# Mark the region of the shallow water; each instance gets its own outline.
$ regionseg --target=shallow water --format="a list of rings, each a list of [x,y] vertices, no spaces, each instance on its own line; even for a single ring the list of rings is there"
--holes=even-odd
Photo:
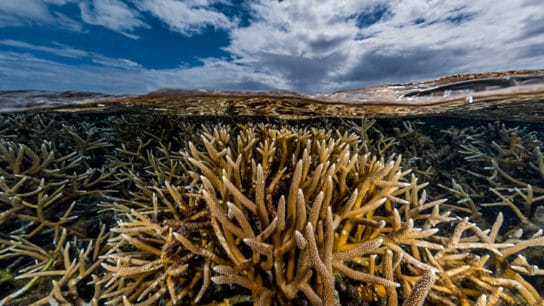
[[[131,112],[140,110],[180,115],[213,116],[247,116],[268,117],[284,119],[305,119],[318,117],[335,118],[358,118],[367,117],[390,118],[437,115],[461,118],[531,122],[544,122],[544,70],[529,70],[494,73],[455,75],[434,80],[416,83],[390,84],[337,92],[332,94],[321,94],[309,95],[283,91],[267,92],[233,92],[213,90],[186,90],[164,89],[140,96],[132,96],[122,95],[114,96],[95,93],[72,92],[20,91],[0,91],[0,112],[52,110],[63,112]]]
[[[33,92],[10,92],[12,104],[4,103],[0,123],[0,305],[44,304],[54,301],[78,305],[135,303],[145,301],[157,305],[225,302],[247,304],[262,299],[277,304],[304,305],[313,301],[331,301],[348,305],[411,301],[414,287],[430,291],[426,296],[426,305],[473,303],[484,298],[504,304],[522,305],[542,303],[543,282],[544,218],[544,132],[541,87],[542,77],[515,77],[508,80],[491,78],[476,82],[454,79],[455,86],[439,84],[391,86],[318,97],[284,93],[266,94],[164,91],[141,97],[108,97],[76,93],[52,94]],[[402,103],[385,98],[377,103],[353,102],[354,97],[378,95],[391,97],[402,91]],[[343,251],[366,243],[375,245],[352,255]],[[419,280],[432,277],[433,286],[427,289]],[[322,213],[310,213],[319,201]],[[30,107],[32,111],[10,112]],[[332,279],[333,288],[325,286]]]

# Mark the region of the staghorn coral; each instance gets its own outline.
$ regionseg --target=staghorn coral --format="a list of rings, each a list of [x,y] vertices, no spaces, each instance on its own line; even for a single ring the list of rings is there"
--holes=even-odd
[[[458,158],[456,150],[457,144],[454,138],[443,132],[440,128],[436,126],[436,122],[428,119],[423,118],[416,120],[391,120],[363,119],[359,121],[345,121],[344,125],[348,127],[349,131],[355,132],[361,139],[361,147],[366,152],[370,152],[380,157],[386,157],[396,153],[403,153],[402,167],[412,169],[417,176],[430,181],[435,181],[445,179],[449,180],[453,178],[450,174],[450,164]]]
[[[378,303],[416,305],[426,304],[457,305],[540,304],[543,299],[533,286],[534,279],[543,273],[526,254],[527,248],[544,245],[541,231],[501,236],[502,214],[488,229],[474,222],[479,219],[480,185],[466,185],[482,178],[477,176],[459,178],[456,171],[444,176],[445,169],[425,170],[428,164],[438,167],[442,164],[433,160],[452,152],[423,155],[425,159],[418,159],[418,146],[408,144],[398,135],[413,136],[414,141],[425,135],[419,124],[406,122],[401,129],[384,132],[383,126],[368,122],[359,136],[345,132],[348,128],[334,129],[332,122],[325,122],[326,129],[263,124],[213,125],[200,126],[165,116],[114,116],[113,130],[100,121],[85,126],[101,125],[108,139],[82,132],[75,123],[63,134],[74,140],[66,147],[60,147],[53,136],[51,150],[60,156],[76,153],[81,162],[51,178],[62,180],[85,167],[98,165],[97,151],[110,169],[103,175],[90,175],[86,187],[80,187],[86,180],[71,180],[60,191],[75,203],[72,212],[47,219],[61,224],[46,224],[31,237],[24,229],[7,232],[20,237],[1,238],[0,262],[9,264],[7,281],[0,280],[0,285],[11,290],[3,299],[23,301],[17,292],[31,293],[26,301],[38,303],[151,304],[229,303],[294,304],[309,302],[315,304]],[[93,244],[77,232],[79,220],[66,220],[88,206],[80,200],[86,197],[100,200],[101,214],[115,217],[116,223],[106,222],[110,236],[106,243],[103,233]],[[437,184],[419,183],[415,175],[441,179],[445,192],[463,201],[459,208],[429,193]],[[0,134],[4,142],[23,143],[36,152],[37,137],[16,135],[2,124]],[[45,115],[24,121],[43,123],[46,132],[59,123],[47,123]],[[459,135],[450,135],[452,145],[472,133],[467,129]],[[15,281],[17,277],[36,281],[27,289]],[[40,173],[27,174],[28,180],[40,182]],[[37,259],[35,266],[30,265],[29,257]],[[7,197],[3,205],[15,205]],[[539,164],[537,158],[531,167],[536,170]],[[517,187],[527,198],[530,192]],[[55,237],[53,246],[44,246]],[[25,163],[32,168],[32,158]],[[452,187],[445,187],[453,177]],[[384,134],[375,139],[373,133]],[[435,145],[426,143],[421,149]],[[402,152],[404,159],[393,152]]]
[[[515,127],[510,127],[502,123],[496,122],[483,126],[470,126],[460,129],[450,128],[444,131],[459,144],[458,150],[460,154],[464,158],[462,167],[454,170],[457,178],[451,182],[454,187],[441,186],[452,193],[460,204],[467,204],[473,215],[474,219],[483,222],[492,223],[490,216],[494,216],[498,208],[516,217],[505,219],[507,232],[504,236],[523,237],[527,238],[532,234],[541,229],[544,224],[540,215],[544,201],[544,176],[542,175],[544,167],[543,158],[540,149],[542,145],[542,132],[531,131],[527,128]]]
[[[130,305],[136,302],[140,305],[152,305],[162,299],[168,304],[174,304],[188,296],[192,296],[196,283],[201,280],[203,272],[197,269],[201,267],[206,268],[207,263],[195,257],[207,249],[205,233],[198,236],[202,245],[198,247],[192,245],[193,249],[186,249],[173,234],[174,230],[179,231],[198,231],[201,227],[205,227],[206,223],[199,220],[204,214],[198,214],[185,220],[175,221],[171,220],[162,226],[153,222],[147,217],[132,209],[131,219],[119,223],[118,227],[113,229],[113,238],[107,242],[113,249],[102,257],[107,261],[101,265],[108,272],[94,283],[101,288],[100,299],[107,301],[107,304],[121,304]],[[199,294],[195,300],[199,300],[203,294]],[[193,267],[196,263],[198,268]]]
[[[82,203],[92,198],[100,197],[109,192],[110,184],[104,184],[114,172],[113,168],[107,169],[103,167],[89,168],[90,152],[106,148],[110,145],[102,139],[94,141],[88,138],[84,139],[76,134],[72,125],[61,125],[58,132],[52,131],[54,118],[48,120],[43,116],[38,116],[33,120],[29,120],[32,116],[19,115],[10,117],[6,121],[11,128],[4,130],[5,135],[0,140],[0,210],[0,229],[7,234],[17,234],[29,240],[46,228],[54,229],[54,237],[58,238],[58,231],[76,218],[72,213],[77,203]],[[22,128],[28,121],[36,125],[36,130],[25,134],[13,127]],[[70,232],[84,236],[74,228],[70,228]],[[69,146],[68,139],[75,139],[73,147]],[[60,137],[56,134],[65,134]]]
[[[351,159],[349,143],[356,140],[351,134],[335,140],[324,130],[298,131],[285,128],[280,130],[262,126],[254,130],[248,127],[243,128],[235,146],[221,148],[229,139],[216,139],[208,133],[203,141],[208,154],[203,154],[193,149],[191,161],[202,171],[204,187],[203,196],[212,215],[211,221],[220,244],[230,260],[228,265],[215,266],[213,270],[219,274],[211,279],[217,284],[235,283],[251,290],[255,301],[268,304],[273,300],[284,303],[302,294],[314,304],[332,304],[334,300],[334,288],[333,269],[341,269],[356,279],[384,284],[388,287],[398,286],[394,282],[368,274],[357,272],[346,266],[343,261],[371,252],[382,244],[382,239],[375,239],[347,252],[335,251],[331,203],[338,201],[334,189],[346,196],[348,191],[340,187],[349,177],[350,168],[355,167],[358,159],[357,154]],[[202,155],[222,157],[203,160]],[[333,183],[333,176],[342,181],[337,185]],[[262,142],[254,141],[261,135],[266,137]],[[343,160],[337,164],[326,161],[340,159]],[[226,134],[216,129],[214,135]],[[249,162],[247,156],[256,156]],[[220,179],[214,172],[222,173]],[[216,189],[221,191],[218,199]],[[253,186],[249,190],[242,186]],[[290,153],[299,151],[298,156]],[[285,182],[290,177],[292,182]]]
[[[364,147],[376,154],[380,154],[378,140],[392,137],[397,141],[385,153],[401,152],[404,158],[403,167],[412,169],[417,176],[437,183],[430,185],[428,189],[431,200],[446,197],[457,199],[455,205],[443,204],[454,213],[461,217],[469,215],[476,221],[492,224],[496,215],[494,208],[502,206],[516,215],[526,230],[535,231],[542,226],[542,219],[537,211],[543,199],[541,194],[542,176],[541,171],[542,159],[540,151],[542,135],[540,131],[532,131],[527,127],[512,127],[499,122],[482,125],[478,122],[463,122],[442,118],[439,125],[434,118],[422,118],[416,121],[398,121],[390,128],[390,121],[376,120],[364,120],[359,124],[348,121],[347,126],[370,142],[375,141],[374,145]],[[507,220],[507,226],[516,225],[509,223],[519,221],[514,218]]]
[[[213,268],[218,275],[211,279],[218,284],[235,283],[251,290],[255,301],[263,303],[273,297],[282,303],[295,298],[300,291],[311,303],[337,304],[339,298],[334,298],[334,274],[339,273],[375,287],[373,299],[385,299],[384,292],[391,291],[397,282],[402,285],[399,293],[410,303],[425,297],[421,292],[429,292],[429,300],[441,303],[452,296],[462,303],[474,302],[480,295],[472,289],[478,287],[492,295],[499,286],[504,286],[501,298],[511,303],[536,302],[542,300],[534,289],[515,272],[495,275],[484,266],[491,256],[506,265],[505,258],[529,245],[525,242],[496,243],[480,229],[466,219],[455,221],[447,213],[439,213],[443,200],[427,202],[423,184],[419,184],[413,175],[409,181],[403,179],[410,171],[399,171],[400,158],[386,162],[366,155],[359,156],[352,150],[357,138],[346,134],[336,139],[323,130],[279,130],[264,126],[253,128],[244,127],[235,141],[227,137],[214,137],[231,134],[217,130],[203,135],[204,153],[190,144],[192,155],[191,162],[200,170],[204,187],[203,196],[211,213],[217,239],[232,263]],[[438,225],[444,222],[456,224],[456,230],[451,237],[437,236]],[[390,252],[397,258],[394,268],[386,268],[384,253]],[[466,256],[471,249],[490,250],[489,254]],[[537,236],[530,240],[534,245],[542,245],[542,239]],[[474,231],[474,236],[462,237],[467,229]],[[392,305],[397,302],[391,293],[388,302]],[[493,231],[494,235],[500,226],[499,221]],[[417,280],[429,278],[425,283]]]
[[[0,226],[6,228],[10,227],[9,223],[18,221],[13,219],[30,221],[35,226],[29,225],[15,229],[18,234],[26,238],[31,238],[47,227],[53,228],[57,238],[59,229],[75,218],[70,215],[76,204],[76,200],[80,200],[84,196],[107,193],[107,190],[88,190],[93,186],[113,174],[103,169],[90,169],[82,173],[72,173],[82,160],[75,152],[64,156],[59,156],[51,148],[51,142],[44,141],[37,152],[23,144],[19,145],[13,142],[0,143],[0,163],[4,164],[0,172],[0,204],[3,211],[0,217]],[[59,214],[60,210],[65,212]],[[25,231],[24,235],[21,230]]]
[[[113,174],[115,169],[102,167],[97,162],[102,151],[111,145],[97,136],[90,122],[69,123],[53,116],[20,114],[4,116],[0,145],[0,262],[5,273],[15,280],[30,279],[24,286],[2,298],[2,304],[34,302],[38,305],[54,300],[64,303],[79,301],[77,288],[84,291],[86,279],[92,274],[98,265],[98,256],[105,229],[100,227],[101,221],[94,223],[82,218],[97,210],[92,204],[109,192],[114,184],[108,180]],[[51,290],[50,294],[27,300],[22,296],[35,287]],[[97,243],[85,246],[90,237],[98,237]],[[103,129],[106,136],[107,129]]]
[[[489,190],[500,201],[481,205],[485,207],[508,206],[522,222],[528,222],[538,204],[544,203],[544,160],[540,149],[542,143],[536,132],[529,132],[518,127],[508,128],[502,123],[488,124],[487,129],[481,129],[472,133],[466,144],[462,145],[462,153],[467,161],[477,164],[480,169],[484,169],[488,173],[483,173],[478,170],[469,170],[471,174],[481,180],[487,181],[491,186]]]
[[[189,171],[192,167],[183,155],[171,149],[179,144],[179,139],[173,138],[173,142],[163,143],[163,139],[155,136],[145,141],[137,136],[133,141],[115,150],[115,163],[120,170],[114,176],[121,182],[122,196],[114,196],[100,205],[104,208],[115,212],[118,222],[112,229],[112,238],[107,242],[111,250],[101,257],[106,261],[101,265],[105,272],[101,278],[94,281],[100,292],[101,301],[110,304],[130,304],[149,305],[163,301],[167,304],[174,304],[189,298],[200,300],[205,289],[195,296],[193,288],[204,278],[209,267],[209,263],[201,254],[208,254],[208,233],[211,229],[208,213],[204,210],[198,195],[184,191],[191,181]],[[178,240],[179,235],[188,236],[197,246],[188,240],[183,244]],[[164,135],[164,129],[159,132]],[[214,257],[219,262],[224,262]]]
[[[86,247],[81,246],[82,240],[67,241],[67,231],[63,230],[59,237],[53,241],[52,250],[47,250],[25,239],[15,236],[10,240],[0,239],[0,243],[6,246],[0,252],[0,260],[17,259],[8,266],[5,271],[14,274],[14,279],[30,279],[25,285],[0,300],[0,305],[22,304],[43,305],[50,303],[59,303],[76,305],[84,303],[80,293],[86,286],[85,281],[90,277],[96,278],[95,270],[103,260],[98,258],[103,246],[103,241],[108,238],[103,225],[97,239],[89,241]],[[33,287],[44,281],[50,282],[49,293],[39,297],[35,300],[29,300],[27,292]],[[97,305],[99,299],[96,293],[91,300],[92,305]],[[31,258],[34,264],[28,265],[27,258]]]

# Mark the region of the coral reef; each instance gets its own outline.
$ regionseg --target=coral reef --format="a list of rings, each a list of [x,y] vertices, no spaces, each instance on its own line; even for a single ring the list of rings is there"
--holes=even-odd
[[[482,203],[481,207],[498,207],[503,206],[507,207],[524,223],[531,223],[537,207],[544,203],[544,159],[540,149],[542,145],[541,137],[538,133],[525,130],[518,127],[507,127],[503,124],[496,122],[485,127],[473,130],[470,137],[464,136],[460,152],[471,165],[465,170],[474,177],[474,184],[485,184],[489,185],[489,192],[499,201],[491,203]],[[535,220],[542,227],[541,221]],[[465,130],[459,133],[468,134]]]
[[[358,304],[417,305],[543,305],[538,278],[544,273],[537,265],[544,243],[541,216],[544,170],[540,134],[495,123],[479,127],[432,126],[424,121],[383,122],[370,119],[343,122],[325,120],[297,126],[285,122],[247,123],[231,119],[207,118],[138,114],[112,114],[81,119],[78,115],[21,114],[4,116],[0,128],[0,286],[6,294],[0,296],[0,305],[31,304],[177,305],[223,303],[342,305]],[[504,217],[511,213],[522,221],[520,225]]]
[[[12,286],[16,279],[31,279],[25,285],[0,300],[0,304],[5,304],[21,296],[34,287],[47,282],[51,291],[36,303],[43,304],[52,299],[62,302],[78,298],[77,286],[84,287],[81,281],[89,276],[99,265],[100,244],[105,240],[105,227],[84,218],[97,210],[96,203],[116,184],[108,179],[115,173],[114,168],[96,165],[99,157],[110,145],[105,138],[98,137],[97,129],[89,122],[70,122],[59,120],[58,116],[34,115],[12,115],[3,117],[1,129],[0,156],[0,257],[3,273],[9,276],[4,283]],[[63,276],[57,279],[50,282],[51,276]],[[103,135],[107,136],[108,129],[102,129]]]

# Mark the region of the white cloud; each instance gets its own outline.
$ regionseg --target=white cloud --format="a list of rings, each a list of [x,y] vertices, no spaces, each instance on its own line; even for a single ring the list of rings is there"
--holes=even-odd
[[[91,91],[115,94],[141,94],[154,90],[167,87],[188,89],[201,88],[231,90],[269,90],[288,87],[284,79],[278,78],[262,72],[257,72],[251,67],[213,59],[203,60],[202,66],[157,70],[144,68],[130,60],[111,58],[95,54],[89,54],[90,62],[96,64],[85,64],[71,65],[43,59],[31,54],[23,52],[0,52],[0,90],[29,89],[54,90],[58,91],[69,90]],[[34,50],[40,47],[28,48]]]
[[[53,42],[52,46],[47,46],[31,44],[23,41],[11,40],[0,40],[0,45],[30,50],[45,52],[57,56],[82,59],[88,58],[93,62],[104,66],[128,69],[140,68],[140,65],[127,59],[119,58],[110,58],[97,53],[73,48],[69,47],[65,45]]]
[[[212,89],[235,90],[271,90],[279,88],[287,88],[290,86],[284,78],[278,77],[265,72],[257,71],[253,67],[221,60],[213,59],[205,59],[202,66],[192,67],[181,67],[173,69],[157,70],[147,70],[144,72],[147,78],[154,81],[153,82],[157,89],[166,87],[173,88],[193,89],[197,88]]]
[[[430,78],[455,73],[531,68],[544,66],[544,52],[543,45],[544,21],[536,16],[544,16],[544,7],[534,1],[515,0],[498,2],[491,0],[466,0],[438,1],[414,0],[377,1],[293,0],[278,1],[258,0],[250,3],[252,22],[246,27],[231,30],[231,44],[226,48],[240,63],[282,79],[289,89],[311,92],[331,91],[348,87],[358,87],[377,83],[406,81]],[[364,17],[377,19],[375,24],[365,24],[359,19]],[[385,9],[382,16],[364,13],[371,11],[376,12]]]
[[[226,0],[189,0],[185,1],[169,0],[133,0],[129,2],[124,2],[120,0],[90,0],[79,4],[82,20],[89,24],[102,26],[111,30],[119,32],[131,38],[136,39],[139,37],[132,32],[137,28],[147,28],[150,26],[144,22],[142,12],[148,12],[168,26],[172,30],[188,36],[201,33],[207,27],[211,27],[217,29],[231,29],[236,26],[236,21],[217,10],[211,6],[219,3],[229,5],[230,2]],[[58,2],[71,0],[52,0]]]
[[[85,77],[66,80],[65,89],[80,89],[88,82],[93,90],[120,93],[138,93],[163,87],[231,89],[283,89],[307,92],[328,92],[350,87],[360,87],[378,83],[427,79],[454,73],[540,68],[544,67],[544,22],[540,16],[544,16],[544,7],[537,0],[515,0],[498,2],[491,0],[452,1],[402,0],[382,1],[358,0],[346,1],[330,0],[288,0],[280,1],[266,0],[246,1],[250,16],[248,25],[241,27],[236,20],[210,6],[221,2],[226,5],[231,5],[230,1],[198,0],[177,1],[171,0],[136,0],[130,5],[118,1],[94,0],[94,6],[87,6],[87,22],[103,25],[113,30],[129,33],[136,28],[144,26],[142,12],[149,12],[175,31],[188,35],[199,33],[209,26],[228,31],[231,43],[223,49],[229,53],[228,58],[205,58],[199,66],[167,69],[146,69],[134,62],[124,59],[114,59],[95,54],[84,55],[96,64],[83,67],[61,65],[27,56],[19,65],[37,71],[38,75],[47,73],[47,67],[62,79],[74,76],[79,68]],[[0,41],[1,44],[53,53],[77,56],[77,51],[65,46],[28,46],[15,41]],[[15,71],[17,61],[0,60],[0,75]],[[33,75],[26,77],[35,79],[36,86],[46,86],[48,81]],[[13,85],[17,76],[22,84],[25,76],[16,72],[7,82]],[[112,74],[104,76],[108,83],[91,79],[107,72]],[[7,6],[0,0],[0,11]],[[111,76],[119,77],[114,82]],[[50,86],[61,86],[52,82]]]
[[[45,3],[57,5],[63,5],[69,3],[77,1],[75,0],[43,0]]]
[[[95,63],[106,67],[113,68],[119,68],[127,70],[136,70],[140,71],[143,67],[137,63],[127,59],[121,58],[111,58],[99,54],[93,53],[91,55],[91,61]]]
[[[2,0],[0,3],[0,26],[16,26],[24,24],[29,24],[38,22],[40,23],[47,22],[47,23],[52,21],[52,16],[50,15],[46,4],[39,0]]]
[[[202,0],[179,1],[171,0],[137,0],[135,2],[139,9],[143,11],[148,11],[169,26],[173,30],[189,36],[195,34],[200,33],[208,26],[218,29],[232,29],[235,25],[235,21],[224,14],[212,8],[211,5],[224,1]]]
[[[0,45],[28,49],[50,53],[59,56],[73,58],[77,58],[87,56],[90,54],[86,51],[72,48],[62,45],[58,45],[58,47],[52,47],[36,45],[30,44],[26,42],[13,40],[0,40]]]
[[[330,90],[337,85],[332,79],[334,75],[348,67],[350,63],[350,49],[356,47],[351,44],[356,38],[359,30],[357,23],[358,12],[362,12],[373,7],[367,1],[337,1],[333,0],[321,1],[314,0],[310,1],[296,0],[279,2],[262,0],[251,2],[250,7],[253,21],[248,27],[234,29],[231,33],[232,43],[225,49],[237,57],[239,62],[248,64],[257,69],[282,78],[290,85],[288,89],[308,91]]]
[[[123,2],[119,0],[93,0],[90,5],[88,2],[80,2],[81,17],[87,24],[99,25],[126,35],[132,38],[137,38],[129,32],[138,27],[148,27],[140,18],[139,12],[128,6]]]
[[[530,62],[520,56],[520,52],[534,41],[535,37],[523,37],[523,26],[533,14],[544,15],[544,5],[534,6],[526,5],[525,1],[515,0],[498,2],[490,0],[431,2],[413,0],[392,2],[389,9],[393,12],[392,18],[363,29],[360,33],[372,36],[360,44],[364,47],[362,57],[368,56],[368,51],[378,52],[384,58],[393,57],[402,59],[404,54],[417,51],[438,57],[441,61],[434,64],[431,71],[421,71],[420,77],[452,73],[526,68],[543,66],[544,60]],[[399,64],[409,67],[413,64],[406,60]],[[543,26],[543,21],[539,20],[531,26]],[[409,75],[417,76],[419,71],[414,69]],[[537,40],[543,40],[541,35]]]
[[[145,74],[141,73],[138,69],[128,69],[111,66],[95,65],[68,65],[38,58],[32,55],[26,53],[0,52],[0,90],[27,89],[52,90],[55,91],[74,90],[99,92],[120,94],[121,93],[143,93],[158,88],[153,85],[153,81],[146,78]]]
[[[356,19],[357,13],[372,7],[364,1],[339,1],[329,0],[323,1],[313,0],[307,1],[301,0],[281,1],[283,2],[261,0],[249,3],[253,21],[248,27],[236,29],[232,32],[233,41],[229,50],[236,54],[251,54],[267,50],[273,53],[297,55],[308,57],[330,54],[340,47],[342,42],[354,38],[357,33]]]
[[[0,0],[0,27],[15,26],[51,25],[55,25],[72,31],[81,31],[81,23],[61,13],[56,10],[57,6],[60,6],[75,0]]]

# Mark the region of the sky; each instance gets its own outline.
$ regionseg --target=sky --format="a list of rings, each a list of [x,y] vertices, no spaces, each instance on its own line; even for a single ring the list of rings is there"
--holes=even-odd
[[[451,74],[522,69],[543,69],[544,62],[544,2],[540,0],[447,0],[172,0],[0,0],[0,90],[33,89],[61,91],[72,90],[120,94],[141,94],[161,88],[241,90],[286,90],[304,93],[325,93],[380,84],[427,80]]]

